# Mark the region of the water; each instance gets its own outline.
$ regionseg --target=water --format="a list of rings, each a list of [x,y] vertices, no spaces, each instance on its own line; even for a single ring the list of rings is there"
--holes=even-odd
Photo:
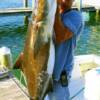
[[[83,14],[84,18],[85,16],[85,26],[82,34],[78,43],[76,51],[76,55],[87,54],[93,54],[100,55],[100,13],[98,14],[95,13],[97,12],[86,12],[84,13]]]
[[[13,62],[16,60],[19,54],[23,49],[25,38],[27,30],[27,25],[24,24],[24,16],[9,16],[5,17],[0,17],[0,47],[2,46],[6,46],[10,48],[12,52]],[[86,22],[84,30],[82,34],[78,43],[78,45],[76,51],[76,55],[87,54],[95,54],[100,55],[100,13],[97,17],[95,12],[90,12],[92,13],[84,13],[83,15],[85,16],[84,19]],[[21,0],[3,0],[1,1],[0,2],[0,8],[18,7],[22,7],[23,4]],[[29,6],[31,6],[31,0],[29,2]]]
[[[13,62],[15,61],[19,54],[23,49],[25,38],[27,29],[27,25],[24,24],[24,16],[19,16],[19,15],[17,16],[13,16],[1,17],[0,15],[0,47],[2,46],[6,46],[10,48],[12,52]],[[0,3],[0,9],[9,8],[14,8],[23,7],[23,0],[1,0]],[[28,0],[28,6],[31,7],[32,5],[32,0]]]
[[[19,8],[17,7],[23,7],[23,0],[0,0],[0,8],[17,8],[15,7]],[[32,0],[28,0],[28,6],[31,7],[32,5]]]
[[[14,60],[15,60],[20,52],[23,50],[24,42],[26,34],[27,28],[27,27],[28,26],[24,25],[24,21],[23,20],[24,16],[20,16],[14,17],[16,16],[12,16],[8,17],[0,17],[0,47],[2,46],[6,46],[10,48],[12,52],[13,61]]]

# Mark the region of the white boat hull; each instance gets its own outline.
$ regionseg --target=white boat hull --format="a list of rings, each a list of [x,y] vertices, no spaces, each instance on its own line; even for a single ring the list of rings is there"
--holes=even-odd
[[[97,64],[98,66],[96,67],[99,67],[100,65],[100,57],[95,55],[79,55],[81,56],[76,56],[75,59],[75,65],[72,73],[72,77],[70,82],[69,87],[71,98],[71,100],[93,100],[91,99],[86,99],[87,94],[86,96],[87,90],[86,83],[89,79],[86,80],[87,76],[86,74],[85,76],[86,77],[83,77],[81,72],[80,69],[80,64],[84,63],[93,62]],[[93,99],[96,100],[100,100],[100,99],[99,97],[99,99]],[[99,88],[97,87],[96,87],[94,88]],[[88,72],[85,73],[87,74]],[[85,92],[85,96],[84,94]],[[100,94],[99,96],[100,97]]]

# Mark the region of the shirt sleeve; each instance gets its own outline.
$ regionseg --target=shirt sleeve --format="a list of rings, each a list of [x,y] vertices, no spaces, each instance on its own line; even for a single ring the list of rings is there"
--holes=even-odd
[[[70,10],[72,11],[67,12],[62,15],[62,19],[64,26],[68,28],[73,34],[78,36],[82,30],[84,25],[83,23],[83,19],[82,16],[80,12],[75,10]]]

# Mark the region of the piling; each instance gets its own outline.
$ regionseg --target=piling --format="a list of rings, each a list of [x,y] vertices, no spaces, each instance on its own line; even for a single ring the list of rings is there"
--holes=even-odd
[[[23,0],[23,7],[26,8],[28,7],[28,0]],[[28,16],[24,16],[24,24],[28,24]]]
[[[99,20],[99,9],[96,9],[96,22],[100,21]]]
[[[82,0],[76,0],[76,5],[79,11],[81,11],[82,5]]]
[[[23,0],[23,7],[26,7],[24,8],[28,7],[28,0]]]

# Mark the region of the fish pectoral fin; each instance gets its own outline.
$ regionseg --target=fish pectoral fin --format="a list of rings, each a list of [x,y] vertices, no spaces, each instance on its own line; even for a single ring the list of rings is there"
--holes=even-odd
[[[21,69],[22,71],[22,67],[23,57],[23,52],[21,52],[19,56],[13,66],[13,69]]]

